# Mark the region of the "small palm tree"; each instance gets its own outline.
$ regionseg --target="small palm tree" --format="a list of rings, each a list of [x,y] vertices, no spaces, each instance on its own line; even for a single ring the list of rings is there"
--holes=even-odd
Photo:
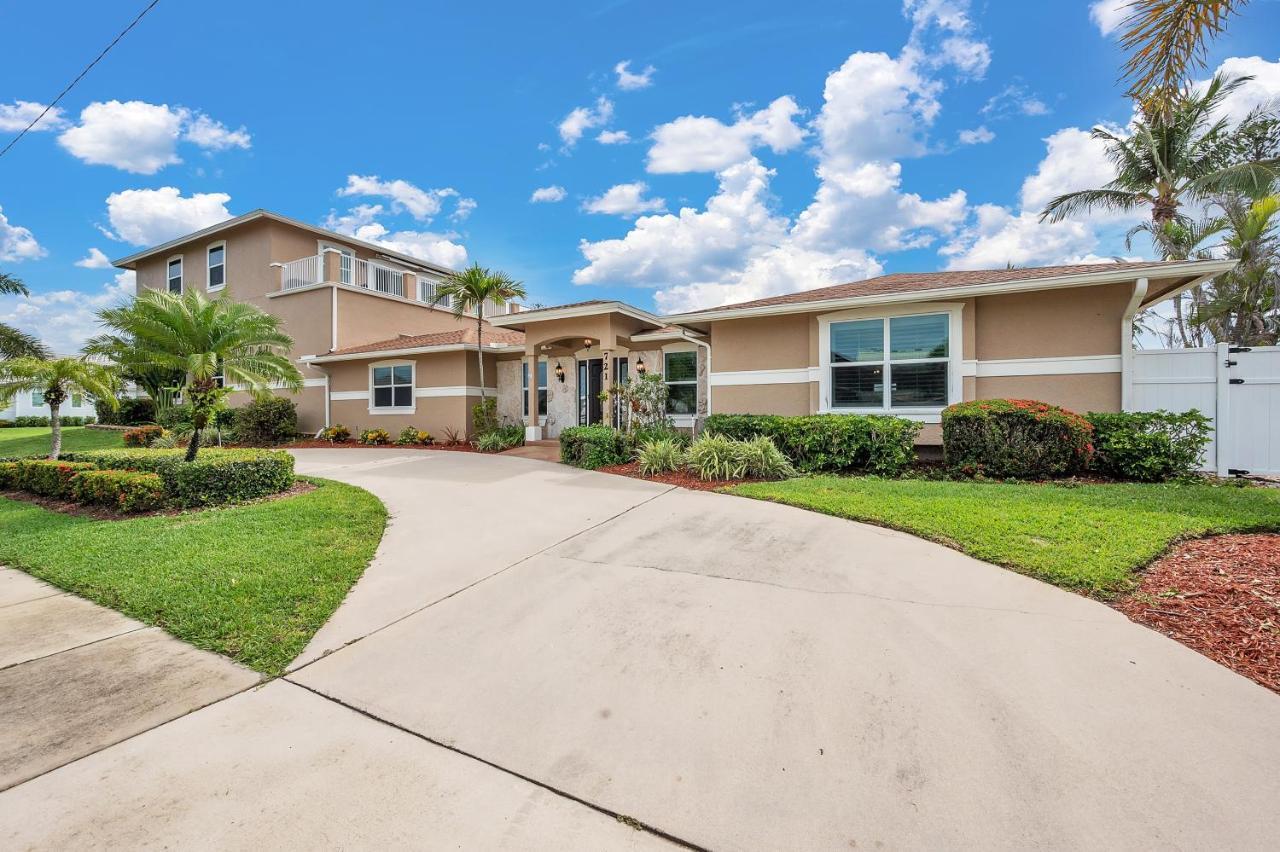
[[[9,360],[25,357],[47,359],[53,354],[34,336],[7,324],[0,322],[0,359]],[[15,276],[0,272],[0,294],[28,296],[29,292],[24,283]]]
[[[483,346],[484,310],[486,302],[501,306],[510,301],[528,298],[522,283],[514,280],[501,271],[492,271],[474,263],[463,271],[453,273],[438,286],[433,303],[448,301],[455,316],[459,318],[474,315],[476,320],[480,385],[482,401],[487,399],[485,390]]]
[[[50,409],[51,443],[50,459],[58,460],[61,450],[62,436],[60,420],[60,407],[71,394],[85,394],[102,400],[111,406],[115,406],[116,377],[110,368],[78,358],[62,358],[46,359],[23,357],[0,362],[0,408],[6,407],[15,395],[21,392],[40,391]]]
[[[195,289],[180,296],[161,291],[147,291],[129,304],[99,311],[98,318],[114,332],[90,339],[84,351],[116,359],[123,371],[132,374],[166,370],[182,374],[181,393],[192,408],[193,432],[185,454],[188,461],[196,459],[201,434],[227,391],[224,385],[236,385],[254,393],[267,393],[274,384],[297,392],[303,385],[302,376],[288,356],[294,341],[279,329],[280,320],[252,305],[223,298],[211,300]]]

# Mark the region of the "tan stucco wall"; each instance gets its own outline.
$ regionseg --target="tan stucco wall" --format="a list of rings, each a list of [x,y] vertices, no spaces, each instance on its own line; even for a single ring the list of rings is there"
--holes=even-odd
[[[734,414],[776,414],[792,416],[810,414],[810,383],[791,383],[787,384],[722,386],[713,389],[713,413]]]
[[[1133,289],[1131,284],[1113,284],[1103,286],[987,296],[976,299],[975,324],[976,359],[981,360],[1015,359],[1119,354],[1121,344],[1121,319]]]
[[[379,428],[387,430],[394,439],[400,430],[407,426],[428,430],[435,438],[440,438],[448,426],[458,429],[460,433],[470,431],[472,406],[479,402],[479,397],[461,397],[420,398],[416,400],[416,412],[412,414],[370,415],[367,400],[335,400],[331,402],[333,422],[343,424],[352,430],[355,437],[364,429]]]
[[[469,325],[474,326],[474,319],[460,321],[448,311],[428,307],[422,304],[386,296],[376,295],[344,287],[337,288],[339,321],[336,348],[340,349],[392,338],[398,335],[418,335],[452,330]],[[296,296],[279,297],[273,301],[288,301]]]
[[[1100,374],[979,377],[976,381],[976,398],[1030,398],[1058,405],[1079,413],[1094,411],[1119,411],[1121,404],[1121,373],[1105,373]]]
[[[713,369],[717,372],[799,368],[817,364],[816,321],[809,315],[800,314],[721,321],[710,324],[710,340],[713,352]],[[810,337],[811,324],[814,339],[811,345]]]

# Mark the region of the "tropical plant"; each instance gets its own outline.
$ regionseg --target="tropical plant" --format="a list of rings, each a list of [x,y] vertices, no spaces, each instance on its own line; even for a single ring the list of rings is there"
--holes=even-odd
[[[44,359],[24,357],[0,362],[0,408],[6,407],[15,395],[21,392],[38,391],[43,393],[45,403],[50,409],[51,444],[50,459],[55,460],[60,456],[62,437],[59,409],[71,394],[84,394],[100,399],[114,401],[117,384],[116,377],[110,368],[78,358],[64,358]]]
[[[10,360],[24,357],[47,359],[53,354],[35,336],[4,323],[0,323],[0,360]],[[0,271],[0,294],[28,296],[29,292],[24,283],[16,277]]]
[[[149,290],[129,304],[100,310],[99,319],[114,332],[91,338],[84,351],[116,359],[124,370],[133,374],[148,370],[182,371],[181,394],[192,409],[192,432],[185,459],[193,462],[199,449],[200,435],[228,391],[223,384],[235,384],[255,394],[268,393],[273,384],[294,391],[301,390],[303,378],[288,356],[293,340],[279,329],[280,320],[252,305],[223,298],[212,300],[196,289],[179,295]]]
[[[1133,0],[1127,7],[1130,11],[1123,23],[1125,29],[1120,40],[1122,47],[1131,54],[1122,69],[1122,78],[1131,81],[1128,95],[1156,109],[1168,109],[1177,98],[1189,71],[1204,64],[1208,41],[1222,31],[1227,19],[1243,7],[1248,0]]]
[[[1206,330],[1213,340],[1243,346],[1274,345],[1280,337],[1280,195],[1268,195],[1256,200],[1237,197],[1221,198],[1218,203],[1224,209],[1228,232],[1224,240],[1227,256],[1240,261],[1233,270],[1217,277],[1207,289],[1204,298],[1196,307],[1191,319],[1191,328]]]
[[[640,473],[647,476],[675,471],[684,463],[684,449],[678,441],[670,438],[658,438],[641,443],[636,452],[636,459]]]
[[[511,278],[501,271],[492,271],[474,262],[469,268],[452,274],[437,286],[433,303],[447,301],[456,317],[460,318],[474,316],[477,330],[477,356],[482,401],[486,398],[486,388],[484,378],[484,353],[483,348],[484,312],[486,303],[501,306],[511,301],[528,297],[523,284]]]

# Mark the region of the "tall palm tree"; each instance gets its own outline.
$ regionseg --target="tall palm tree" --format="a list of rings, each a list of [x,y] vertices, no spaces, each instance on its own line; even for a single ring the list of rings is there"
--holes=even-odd
[[[256,393],[267,393],[274,384],[297,392],[303,385],[302,376],[287,355],[294,341],[279,329],[279,319],[249,304],[222,298],[211,300],[195,289],[180,296],[161,291],[149,291],[137,297],[132,303],[99,311],[98,318],[114,332],[91,338],[84,352],[115,358],[123,370],[135,374],[146,371],[167,370],[182,374],[181,393],[192,408],[193,432],[185,454],[188,461],[196,459],[201,434],[227,390],[224,385],[235,385]]]
[[[459,318],[474,316],[476,321],[480,386],[482,402],[487,399],[485,387],[483,342],[484,310],[487,303],[501,306],[511,301],[528,298],[524,286],[501,271],[493,271],[474,263],[469,267],[459,272],[454,272],[437,287],[433,303],[448,302],[455,316]]]
[[[1129,95],[1155,112],[1165,113],[1173,107],[1180,94],[1184,81],[1193,67],[1203,67],[1208,41],[1222,31],[1228,18],[1245,6],[1248,0],[1134,0],[1127,5],[1130,11],[1123,23],[1125,29],[1120,40],[1121,46],[1131,54],[1122,69],[1122,78],[1130,81]]]
[[[7,324],[0,322],[0,359],[9,360],[25,357],[48,359],[52,353],[34,336]],[[19,278],[0,271],[0,294],[29,296],[29,290]]]
[[[117,404],[115,397],[117,380],[112,369],[80,358],[61,358],[47,359],[22,357],[0,362],[0,408],[7,406],[16,393],[31,391],[42,391],[45,403],[50,407],[51,444],[50,459],[57,460],[61,452],[62,436],[60,418],[60,407],[72,394],[85,394],[105,401],[112,406]]]

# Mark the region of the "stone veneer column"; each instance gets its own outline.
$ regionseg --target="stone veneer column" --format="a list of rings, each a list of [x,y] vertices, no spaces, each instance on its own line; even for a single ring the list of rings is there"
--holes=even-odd
[[[542,440],[542,428],[539,421],[538,406],[537,377],[538,355],[536,347],[531,347],[526,350],[524,359],[525,367],[528,371],[528,413],[525,432],[526,441]]]

